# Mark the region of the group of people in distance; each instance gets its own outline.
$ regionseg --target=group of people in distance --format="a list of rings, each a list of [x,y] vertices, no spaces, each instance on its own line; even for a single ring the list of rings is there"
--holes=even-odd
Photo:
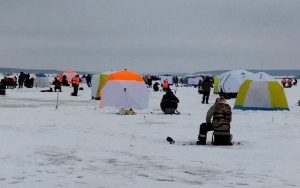
[[[297,79],[295,78],[296,79],[288,78],[283,78],[281,81],[282,87],[286,88],[290,88],[294,85],[295,87],[297,84]]]
[[[79,76],[79,75],[74,76],[70,81],[71,84],[73,88],[73,93],[72,91],[71,96],[77,96],[78,94],[79,86],[82,80],[82,78],[86,79],[86,84],[87,82],[88,87],[91,87],[91,78],[92,78],[90,74],[86,75],[88,76],[83,75],[81,79]],[[62,90],[61,86],[70,86],[69,81],[67,79],[66,75],[64,75],[63,74],[61,82],[56,76],[54,79],[52,83],[54,86],[54,91],[57,92],[57,91],[61,92]]]
[[[65,75],[62,77],[62,81],[60,81],[56,76],[54,79],[52,83],[54,86],[54,91],[57,92],[57,91],[61,92],[62,90],[61,86],[69,86],[69,84]],[[71,96],[77,96],[78,94],[79,87],[81,80],[79,76],[80,75],[78,75],[74,76],[71,80],[71,82],[73,89],[73,93],[72,91]]]
[[[9,88],[16,88],[18,85],[18,88],[23,88],[24,86],[28,88],[32,88],[34,84],[34,78],[29,75],[31,74],[27,73],[21,72],[20,73],[18,76],[14,76],[12,77],[4,76],[2,83],[3,86],[4,84],[4,82],[8,89]]]

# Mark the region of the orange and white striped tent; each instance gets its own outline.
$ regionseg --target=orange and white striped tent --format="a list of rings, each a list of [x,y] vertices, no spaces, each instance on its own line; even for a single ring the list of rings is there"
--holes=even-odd
[[[113,106],[121,108],[126,108],[143,109],[148,107],[149,103],[149,92],[145,83],[141,75],[139,74],[125,69],[111,74],[108,78],[105,85],[101,91],[101,95],[102,97],[100,103],[101,107],[109,106]]]
[[[58,80],[61,81],[62,81],[62,78],[64,74],[66,76],[69,83],[71,82],[71,79],[77,75],[77,72],[76,72],[72,70],[68,70],[70,71],[66,71],[64,72],[59,74]]]

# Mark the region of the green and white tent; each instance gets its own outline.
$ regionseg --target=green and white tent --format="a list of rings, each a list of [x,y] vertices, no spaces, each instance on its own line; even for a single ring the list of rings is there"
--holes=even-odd
[[[101,97],[101,91],[105,84],[107,80],[107,79],[110,75],[111,74],[115,72],[116,71],[106,71],[108,72],[97,73],[93,75],[92,74],[91,87],[91,95],[92,99],[94,99],[99,100]]]
[[[220,79],[222,79],[218,76],[216,76],[212,79],[214,79],[214,87],[213,92],[214,94],[218,94],[220,92],[219,89]]]

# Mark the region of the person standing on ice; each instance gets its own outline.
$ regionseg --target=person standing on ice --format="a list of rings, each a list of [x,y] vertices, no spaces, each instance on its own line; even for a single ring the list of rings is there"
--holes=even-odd
[[[163,91],[167,91],[168,88],[169,90],[169,83],[167,79],[166,78],[163,82],[162,86],[163,90]]]
[[[80,81],[79,75],[75,75],[77,76],[73,77],[71,81],[73,89],[74,89],[73,92],[72,94],[71,92],[71,96],[77,96],[79,87]]]
[[[232,120],[232,112],[231,108],[229,104],[227,104],[225,97],[221,97],[217,99],[214,105],[208,110],[206,117],[206,123],[202,123],[200,126],[200,130],[199,132],[197,144],[200,145],[205,145],[206,143],[207,132],[210,131],[229,132],[230,130],[230,124]]]
[[[86,82],[89,88],[90,86],[91,88],[91,81],[92,77],[89,73],[86,77]]]
[[[211,89],[213,86],[211,82],[209,77],[207,76],[203,82],[201,83],[202,93],[203,94],[202,99],[202,101],[203,105],[204,103],[208,104],[209,97],[210,95]]]

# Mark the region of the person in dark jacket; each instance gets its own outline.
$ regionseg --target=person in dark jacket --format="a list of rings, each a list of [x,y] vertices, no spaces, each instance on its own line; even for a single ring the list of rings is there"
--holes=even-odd
[[[159,83],[157,82],[155,82],[153,86],[153,90],[156,92],[159,91]]]
[[[67,76],[65,75],[63,75],[62,78],[62,82],[61,82],[63,86],[70,86],[69,82],[68,84]]]
[[[178,106],[179,100],[174,94],[169,87],[167,90],[166,88],[166,92],[163,96],[160,104],[162,111],[166,114],[175,114],[176,112],[176,110]]]
[[[213,86],[211,82],[209,77],[206,77],[204,81],[201,83],[202,93],[203,94],[202,97],[202,102],[204,105],[204,101],[207,105],[208,103],[208,102],[210,94],[211,89]]]
[[[227,104],[225,97],[221,97],[217,99],[214,105],[208,110],[206,117],[206,123],[202,123],[200,126],[200,130],[199,132],[197,144],[201,145],[205,145],[206,143],[207,132],[210,131],[229,132],[230,130],[230,124],[232,120],[232,112],[231,108],[229,104]]]
[[[173,83],[174,83],[177,88],[178,86],[178,84],[179,80],[177,76],[176,76],[174,77],[173,78]]]
[[[22,72],[21,71],[18,78],[18,82],[19,88],[23,88],[24,82],[26,78],[26,75]]]
[[[0,95],[5,95],[6,93],[6,89],[7,83],[6,79],[8,78],[4,77],[5,78],[1,79],[0,84]]]
[[[53,83],[52,83],[54,86],[54,90],[56,93],[57,89],[60,93],[62,91],[61,86],[62,85],[61,82],[56,78],[58,77],[55,77]]]
[[[33,88],[34,82],[34,78],[30,78],[30,74],[28,73],[26,74],[25,75],[24,86],[28,88]]]
[[[86,82],[89,88],[90,86],[91,88],[91,81],[92,77],[89,73],[86,77]]]
[[[202,83],[203,82],[202,79],[203,78],[199,79],[197,87],[198,87],[198,92],[199,94],[203,94]]]

